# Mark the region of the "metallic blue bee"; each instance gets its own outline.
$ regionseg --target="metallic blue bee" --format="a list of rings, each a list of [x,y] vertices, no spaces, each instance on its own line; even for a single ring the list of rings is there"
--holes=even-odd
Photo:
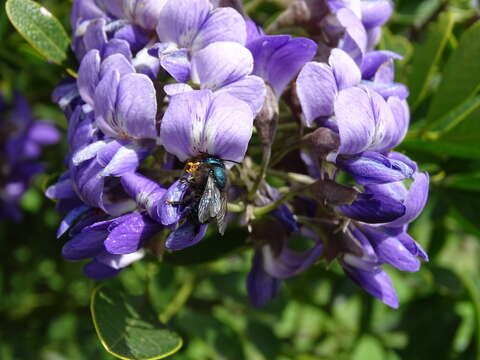
[[[192,219],[200,224],[205,224],[215,219],[219,233],[223,235],[225,230],[226,224],[225,218],[227,206],[226,192],[228,188],[228,178],[223,160],[209,155],[204,155],[200,157],[192,160],[187,163],[185,171],[188,175],[186,180],[190,185],[192,204],[191,213]]]

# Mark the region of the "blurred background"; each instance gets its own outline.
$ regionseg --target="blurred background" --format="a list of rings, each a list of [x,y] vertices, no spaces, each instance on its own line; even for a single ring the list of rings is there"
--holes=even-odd
[[[411,234],[428,252],[430,259],[418,273],[410,274],[388,269],[400,298],[400,308],[395,310],[370,297],[347,278],[335,263],[327,268],[322,264],[285,283],[278,299],[261,309],[251,307],[246,296],[245,281],[250,265],[251,250],[242,251],[222,259],[215,259],[215,249],[221,250],[222,242],[212,236],[194,251],[187,250],[183,256],[170,256],[159,268],[146,260],[136,264],[122,273],[118,280],[133,292],[142,292],[147,285],[152,306],[167,318],[175,314],[170,323],[184,338],[184,348],[171,358],[178,359],[321,360],[480,359],[480,98],[480,28],[477,22],[480,17],[476,2],[469,0],[396,0],[394,14],[382,33],[381,47],[403,55],[403,60],[397,62],[397,81],[409,84],[412,121],[409,135],[399,150],[408,154],[430,173],[432,184],[427,208],[412,226]],[[61,258],[62,240],[56,240],[55,231],[61,219],[54,209],[54,203],[43,197],[44,187],[62,172],[66,143],[47,147],[42,158],[47,172],[35,177],[32,188],[20,199],[24,217],[20,223],[0,222],[0,360],[33,359],[45,360],[114,359],[103,348],[96,336],[89,310],[90,295],[96,283],[83,277],[82,263],[68,263]],[[18,89],[32,105],[35,118],[53,120],[61,131],[65,131],[66,123],[62,113],[50,99],[52,90],[64,75],[64,69],[44,61],[14,30],[7,19],[2,2],[0,9],[0,91],[8,101]],[[288,0],[246,1],[248,14],[261,25],[268,24],[284,7]],[[56,0],[38,1],[57,16],[68,31],[71,2]],[[234,230],[226,241],[237,241],[246,236],[243,230]]]

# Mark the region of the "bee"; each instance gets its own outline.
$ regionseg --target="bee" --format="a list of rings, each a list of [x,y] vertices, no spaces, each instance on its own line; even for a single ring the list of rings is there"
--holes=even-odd
[[[223,235],[226,227],[226,223],[225,219],[227,206],[227,199],[226,195],[228,187],[228,178],[223,160],[209,155],[205,155],[187,162],[185,171],[187,175],[185,179],[190,185],[191,192],[189,196],[192,200],[191,216],[200,224],[206,224],[215,219],[219,233]]]

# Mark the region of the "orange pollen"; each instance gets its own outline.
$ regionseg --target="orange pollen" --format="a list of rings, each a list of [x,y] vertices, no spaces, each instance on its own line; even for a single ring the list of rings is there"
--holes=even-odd
[[[198,170],[199,165],[200,167],[200,162],[188,162],[186,172],[190,174],[193,173]]]

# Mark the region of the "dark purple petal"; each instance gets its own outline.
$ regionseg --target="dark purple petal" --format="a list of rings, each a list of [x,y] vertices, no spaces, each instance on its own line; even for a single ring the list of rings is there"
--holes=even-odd
[[[100,280],[110,278],[117,275],[121,270],[114,269],[96,260],[94,260],[85,265],[84,270],[85,275],[93,279]]]
[[[88,206],[82,205],[71,210],[62,220],[58,228],[56,236],[59,238],[67,231],[71,228],[73,224],[78,218],[84,214],[90,209]]]
[[[109,229],[109,233],[104,243],[105,248],[109,253],[121,255],[135,252],[141,248],[144,242],[148,240],[163,228],[160,224],[154,221],[147,216],[139,213],[132,213],[118,218],[113,221]]]
[[[200,225],[196,225],[190,221],[187,221],[175,230],[171,232],[166,241],[165,246],[167,249],[174,250],[180,250],[194,245],[198,243],[204,236],[207,230],[208,224]]]
[[[182,200],[185,194],[189,187],[187,182],[179,179],[170,186],[158,205],[158,216],[160,220],[163,225],[167,226],[178,223],[183,215],[184,211],[184,207],[180,205],[173,205],[168,202],[177,202]]]
[[[146,46],[149,40],[148,34],[142,29],[138,26],[129,24],[124,26],[115,32],[114,38],[124,40],[130,45],[131,51],[135,53],[139,51]]]
[[[62,255],[65,259],[70,260],[80,260],[96,256],[105,248],[103,244],[108,232],[104,230],[89,230],[81,232],[75,236],[63,246],[62,251]]]
[[[421,258],[425,261],[429,261],[429,258],[427,254],[419,244],[409,235],[405,232],[403,232],[398,236],[398,240],[409,250],[412,255],[417,256]]]
[[[374,51],[369,52],[364,56],[361,68],[362,72],[362,78],[368,80],[372,79],[375,74],[380,66],[385,63],[393,59],[401,59],[402,56],[396,53],[390,51],[384,50],[380,50]]]
[[[405,214],[406,209],[402,202],[382,194],[372,193],[363,193],[358,195],[356,200],[350,205],[342,205],[337,207],[337,210],[345,216],[360,221],[368,223],[384,223],[392,221],[399,218]]]
[[[402,271],[415,272],[420,269],[420,262],[403,244],[399,239],[399,236],[403,233],[402,229],[395,230],[379,227],[377,228],[369,226],[363,226],[362,229],[363,233],[367,236],[375,251],[379,259],[382,263],[386,263]]]
[[[292,38],[286,35],[277,35],[273,36],[262,36],[248,43],[248,49],[252,52],[254,59],[254,67],[253,74],[260,76],[272,86],[277,96],[279,98],[288,84],[294,78],[305,64],[313,58],[317,50],[317,46],[312,40],[304,38]]]
[[[354,177],[355,181],[360,185],[379,184],[400,181],[413,176],[414,170],[407,164],[401,161],[390,159],[380,153],[372,152],[365,152],[360,156],[350,157],[352,158],[337,157],[336,163],[345,171]]]
[[[309,62],[302,69],[297,79],[296,88],[299,99],[305,118],[305,125],[311,126],[316,118],[328,116],[332,115],[334,109],[333,106],[335,97],[337,94],[337,87],[335,78],[332,69],[326,64],[315,62]]]
[[[280,287],[282,281],[273,277],[266,273],[263,267],[262,254],[256,251],[252,262],[252,266],[247,278],[247,289],[250,301],[255,307],[261,307],[263,306],[276,296]]]
[[[379,268],[373,271],[367,271],[343,264],[342,265],[345,271],[354,281],[366,291],[383,302],[387,305],[393,308],[398,308],[399,302],[391,280],[385,271]]]
[[[409,223],[416,219],[420,214],[425,206],[428,198],[429,182],[429,177],[427,173],[416,173],[414,176],[414,180],[409,189],[408,194],[406,198],[404,203],[406,210],[405,214],[388,225],[391,226],[401,226]]]

